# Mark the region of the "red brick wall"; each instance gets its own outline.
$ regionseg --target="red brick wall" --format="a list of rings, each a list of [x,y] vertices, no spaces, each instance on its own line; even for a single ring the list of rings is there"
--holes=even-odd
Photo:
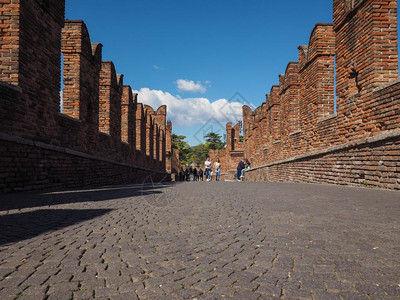
[[[384,161],[382,151],[387,151],[389,160],[397,159],[398,135],[391,136],[391,144],[374,144],[370,137],[378,141],[400,127],[400,81],[392,81],[398,78],[397,29],[397,2],[393,0],[381,1],[376,0],[352,1],[334,0],[334,24],[317,24],[312,31],[308,46],[299,46],[299,61],[289,63],[285,75],[279,76],[279,87],[273,86],[266,98],[266,102],[253,112],[247,107],[243,107],[243,114],[245,133],[245,156],[251,159],[253,166],[265,166],[248,172],[247,179],[271,178],[275,180],[292,180],[297,181],[304,177],[311,176],[314,181],[331,182],[326,178],[328,172],[333,179],[342,175],[337,169],[344,168],[355,168],[357,164],[365,164],[370,172],[375,172],[375,177],[368,177],[367,184],[363,181],[358,183],[395,188],[399,188],[400,172],[397,165],[388,165],[388,171],[380,165],[375,164],[369,165],[368,160],[377,162]],[[335,55],[336,57],[337,113],[334,115],[334,107]],[[339,148],[348,143],[354,143],[338,152],[326,154],[326,150]],[[345,161],[338,159],[349,154],[358,159],[354,163],[350,160]],[[295,130],[296,116],[299,110],[298,130]],[[361,178],[371,174],[359,171]],[[390,176],[391,180],[382,180],[378,177]],[[343,181],[352,184],[358,182],[347,179]],[[259,137],[260,127],[263,134]],[[280,123],[280,131],[276,130]],[[287,170],[295,170],[289,174]]]
[[[400,162],[400,132],[398,131],[394,138],[388,138],[378,142],[366,142],[359,145],[355,145],[339,150],[333,150],[326,154],[320,154],[309,157],[299,158],[292,161],[278,163],[273,163],[267,166],[253,169],[246,172],[245,177],[245,181],[287,181],[317,183],[345,184],[358,186],[400,189],[400,178],[399,174]]]
[[[0,139],[0,163],[1,167],[0,178],[0,191],[5,192],[52,188],[63,188],[92,185],[126,184],[134,182],[141,183],[149,181],[157,182],[163,180],[169,180],[167,173],[122,163],[118,164],[103,158],[94,157],[81,153],[69,153],[67,149],[59,149],[53,146],[45,145],[45,147],[39,147],[33,143],[25,144],[7,141]]]
[[[140,182],[153,173],[154,177],[168,179],[165,167],[166,136],[164,130],[156,130],[156,136],[145,136],[146,116],[141,117],[142,105],[137,105],[137,95],[132,93],[130,86],[123,86],[123,75],[117,75],[112,62],[101,62],[101,45],[91,43],[84,21],[66,21],[64,28],[64,1],[45,1],[27,0],[23,1],[3,1],[1,11],[3,28],[1,38],[4,43],[0,47],[0,53],[8,53],[0,57],[2,72],[0,86],[0,192],[41,188],[66,187],[90,184],[104,184]],[[137,149],[147,145],[141,141],[154,137],[157,149],[156,156],[146,156],[145,152]],[[63,52],[64,83],[63,96],[63,113],[59,113],[60,97],[61,52]],[[166,106],[160,109],[158,128],[165,128]]]
[[[59,110],[59,93],[60,89],[61,29],[64,24],[64,1],[49,1],[48,5],[41,5],[39,1],[32,0],[24,1],[3,1],[1,5],[1,23],[4,27],[1,31],[1,43],[0,50],[2,54],[0,59],[2,71],[0,76],[0,80],[20,86],[24,92],[16,101],[14,107],[23,111],[18,122],[8,118],[4,122],[12,134],[18,134],[49,141],[54,137],[54,129],[56,125],[56,117]],[[30,127],[29,124],[36,124]]]

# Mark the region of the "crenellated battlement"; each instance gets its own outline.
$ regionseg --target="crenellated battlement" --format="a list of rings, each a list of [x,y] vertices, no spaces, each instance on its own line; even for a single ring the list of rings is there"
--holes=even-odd
[[[250,159],[255,166],[260,166],[257,170],[250,171],[248,178],[266,180],[269,175],[276,180],[303,180],[331,182],[341,182],[354,184],[366,182],[383,187],[400,188],[400,173],[397,169],[400,165],[387,156],[383,157],[379,155],[385,149],[394,150],[392,159],[399,160],[400,99],[399,94],[397,40],[397,2],[393,0],[366,0],[352,1],[334,0],[334,24],[324,23],[316,24],[311,33],[308,45],[298,47],[298,62],[289,62],[284,74],[279,75],[279,85],[272,86],[270,93],[266,95],[266,102],[253,111],[247,106],[243,106],[244,147],[246,157]],[[347,159],[336,161],[329,154],[343,148],[343,156],[355,157],[357,166]],[[357,150],[366,147],[377,150],[377,155]],[[345,176],[337,170],[342,168],[348,169]],[[372,140],[383,141],[377,144],[367,143]],[[353,143],[355,149],[349,148],[348,143]],[[326,153],[326,161],[320,162]],[[315,156],[321,157],[320,161],[315,160]],[[351,177],[351,173],[361,175]],[[334,88],[336,82],[336,100]],[[369,167],[362,168],[363,163]],[[280,167],[283,171],[277,171]]]
[[[166,153],[167,138],[171,138],[171,124],[169,124],[169,137],[166,129],[166,107],[162,106],[156,112],[151,108],[138,103],[137,94],[133,94],[130,85],[124,85],[123,75],[117,73],[113,61],[102,61],[102,44],[91,42],[89,33],[84,22],[80,20],[64,20],[64,1],[54,1],[42,2],[34,0],[26,0],[19,3],[3,3],[1,13],[5,20],[6,28],[2,31],[0,53],[8,53],[1,56],[0,98],[1,108],[0,132],[1,156],[8,159],[1,161],[1,167],[9,170],[7,178],[0,177],[0,191],[6,191],[81,185],[140,182],[151,176],[166,178],[166,170],[172,167],[167,166]],[[63,84],[62,93],[60,93],[61,79]],[[60,113],[60,97],[63,101]]]

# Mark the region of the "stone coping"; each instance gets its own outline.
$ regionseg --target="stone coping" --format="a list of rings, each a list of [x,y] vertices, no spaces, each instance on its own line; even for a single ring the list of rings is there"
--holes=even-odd
[[[395,85],[399,83],[400,82],[400,78],[399,78],[392,80],[389,82],[385,84],[383,84],[380,86],[374,89],[373,88],[373,93],[375,93],[385,89],[393,85]]]
[[[139,166],[132,164],[125,163],[103,158],[78,151],[59,146],[52,145],[38,141],[34,141],[20,137],[12,136],[5,133],[0,133],[0,140],[2,140],[19,144],[32,146],[35,147],[47,150],[63,153],[83,158],[95,160],[112,164],[117,165],[133,168],[149,172],[161,174],[168,174],[167,172],[159,171]]]
[[[276,165],[283,164],[296,161],[314,157],[324,155],[343,150],[354,148],[363,145],[387,140],[393,138],[400,137],[400,129],[395,129],[397,130],[388,131],[381,134],[370,137],[364,138],[354,141],[340,145],[335,146],[322,150],[315,151],[310,153],[296,156],[286,159],[255,167],[245,172],[250,172],[259,169]]]

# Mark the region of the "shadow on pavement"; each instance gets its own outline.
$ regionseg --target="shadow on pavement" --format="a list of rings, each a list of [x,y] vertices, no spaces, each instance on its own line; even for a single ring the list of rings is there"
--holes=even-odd
[[[5,244],[18,242],[22,240],[29,239],[44,233],[53,231],[72,225],[85,221],[99,217],[112,211],[111,209],[89,209],[85,210],[65,209],[45,209],[28,212],[9,214],[0,216],[0,246]]]
[[[15,209],[30,208],[43,206],[47,206],[85,202],[101,201],[135,197],[152,194],[163,194],[162,189],[175,183],[149,184],[145,184],[128,185],[118,186],[92,187],[85,187],[77,189],[66,189],[62,190],[25,192],[18,193],[4,194],[0,195],[0,211],[3,211]]]

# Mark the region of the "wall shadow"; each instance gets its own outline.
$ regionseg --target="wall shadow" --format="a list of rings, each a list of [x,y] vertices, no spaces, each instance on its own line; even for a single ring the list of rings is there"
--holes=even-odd
[[[123,198],[129,198],[152,194],[161,194],[163,189],[174,184],[174,183],[151,184],[143,184],[116,186],[90,187],[85,187],[77,189],[50,190],[39,192],[26,192],[6,194],[0,194],[0,211],[10,210],[14,209],[31,208],[43,206],[50,206],[64,204],[70,204],[84,202],[90,202],[110,200],[115,200]]]
[[[32,238],[44,233],[53,231],[92,219],[102,216],[112,211],[111,209],[86,209],[82,210],[72,209],[44,209],[29,212],[9,214],[0,216],[0,246],[11,243],[14,243],[23,240]]]

